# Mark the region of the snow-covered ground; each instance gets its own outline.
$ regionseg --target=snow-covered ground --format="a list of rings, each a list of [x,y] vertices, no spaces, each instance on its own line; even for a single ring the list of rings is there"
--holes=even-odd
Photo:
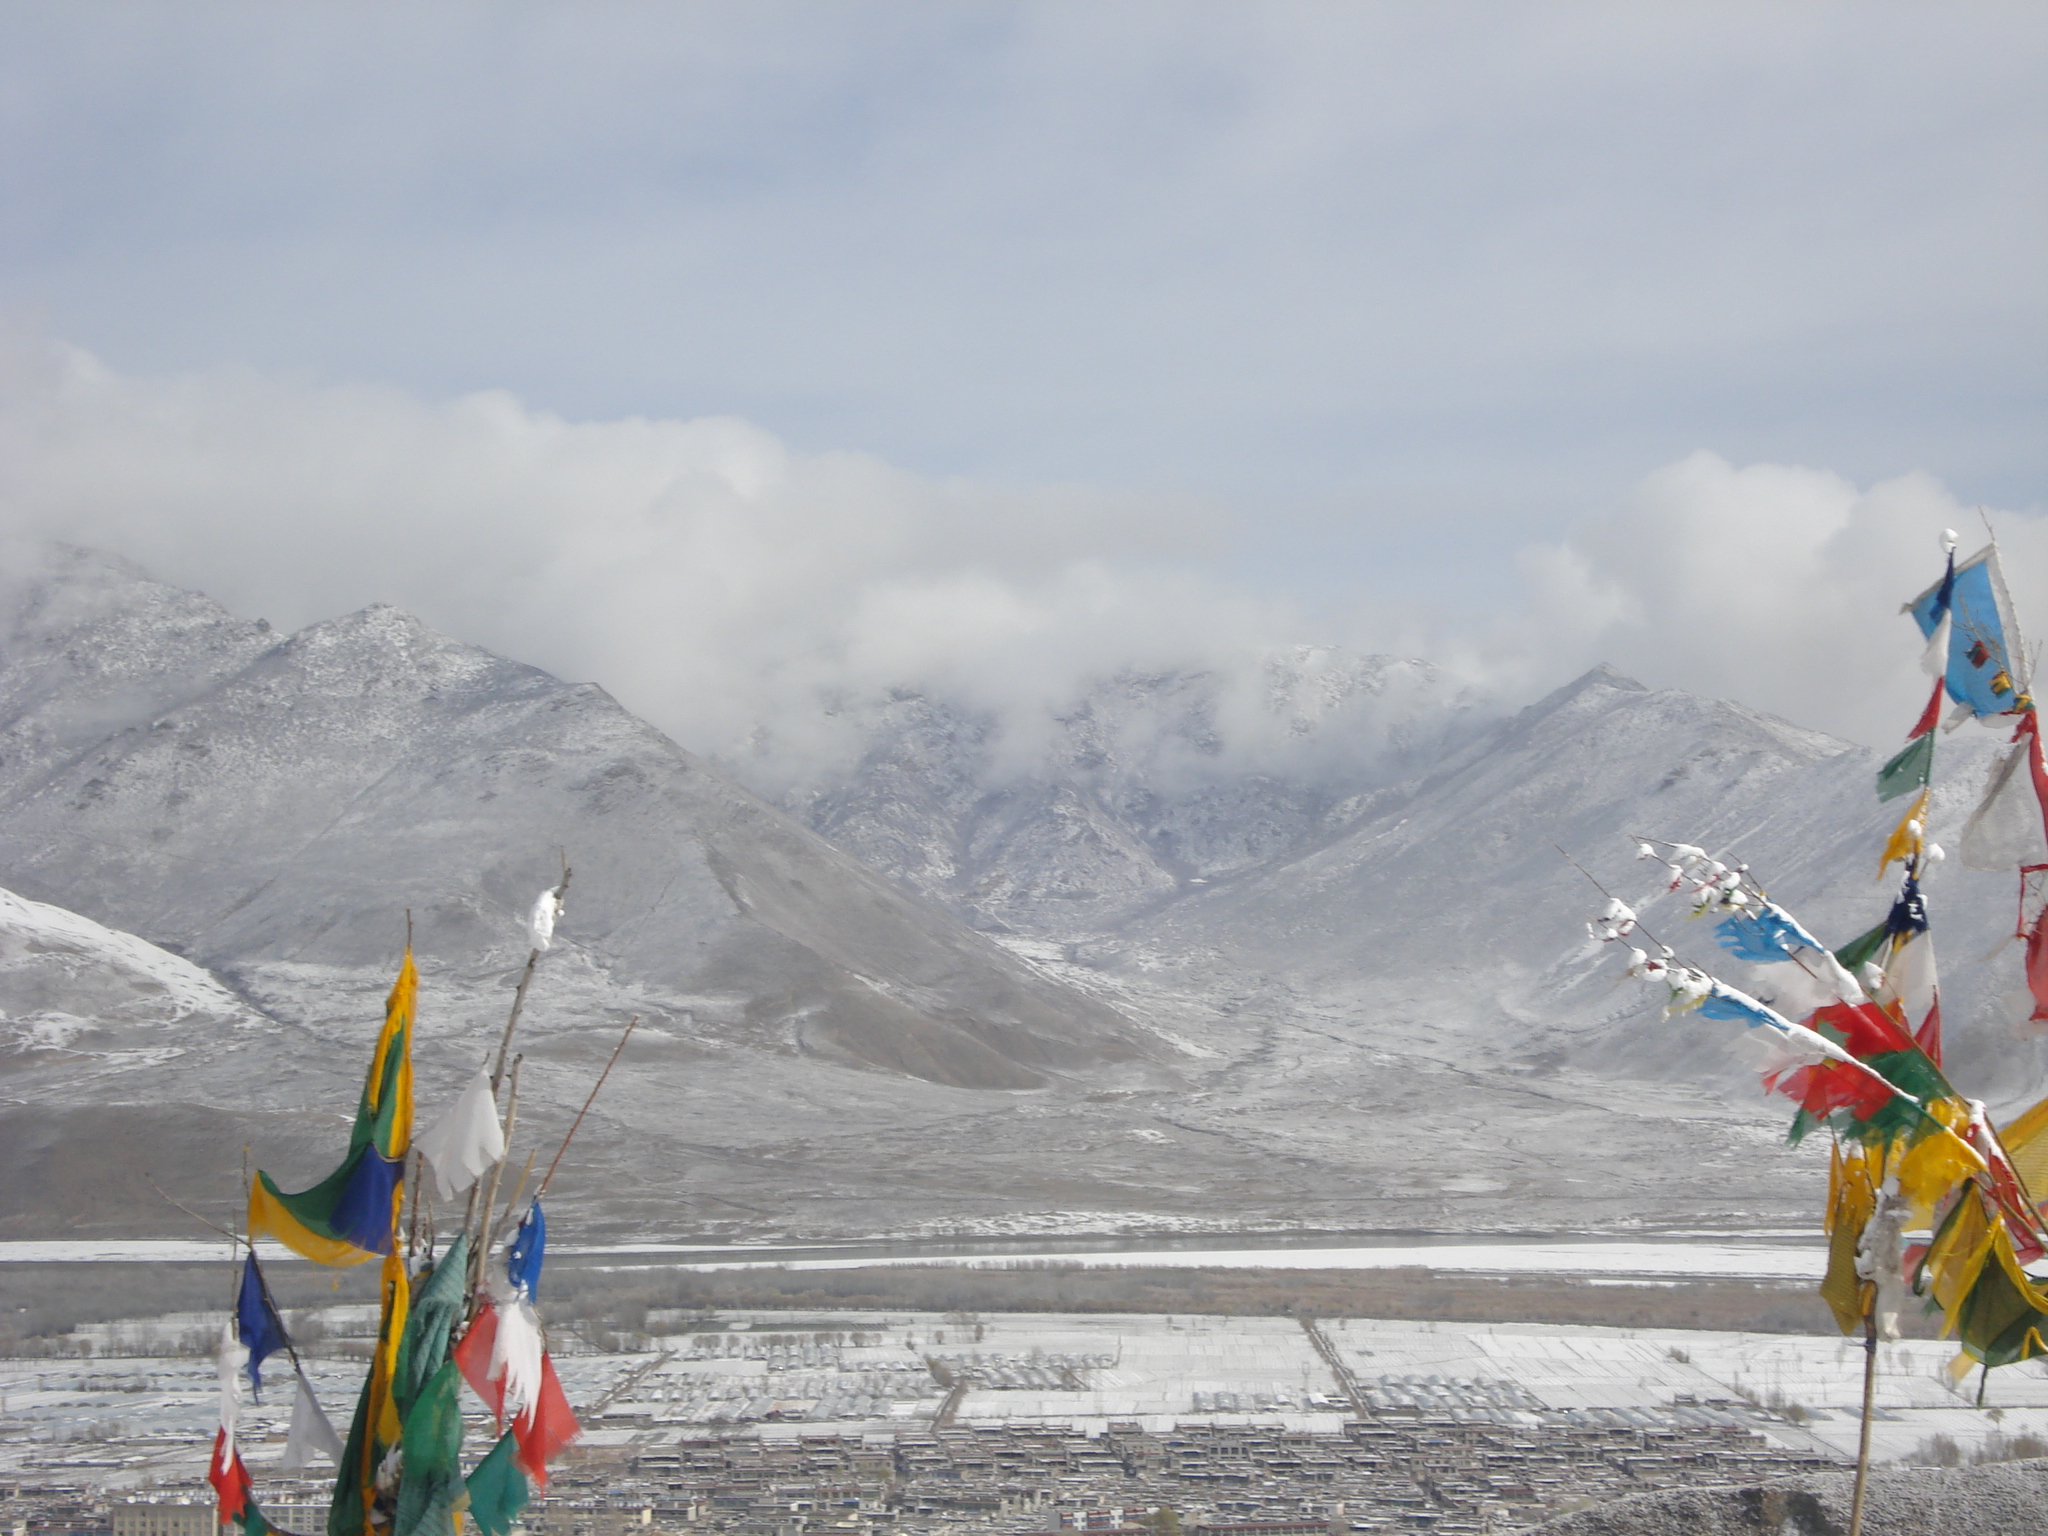
[[[557,1341],[565,1387],[597,1443],[658,1445],[709,1427],[794,1436],[807,1426],[868,1432],[925,1431],[950,1397],[957,1422],[1054,1421],[1097,1433],[1112,1419],[1134,1419],[1157,1431],[1197,1418],[1334,1431],[1356,1409],[1310,1331],[1289,1319],[1101,1314],[832,1314],[828,1319],[732,1312],[688,1334],[655,1335],[636,1353],[582,1354],[572,1336]],[[1419,1415],[1471,1422],[1656,1428],[1720,1424],[1754,1430],[1788,1450],[1854,1456],[1864,1355],[1855,1340],[1699,1331],[1325,1319],[1314,1325],[1360,1395],[1396,1423]],[[93,1359],[0,1361],[0,1473],[67,1471],[118,1487],[199,1477],[217,1409],[211,1360],[122,1354],[119,1342],[151,1338],[150,1325],[124,1322],[99,1330]],[[1942,1433],[1967,1450],[1998,1433],[2048,1435],[2048,1374],[2035,1364],[1993,1373],[1979,1408],[1976,1377],[1954,1384],[1948,1344],[1911,1340],[1881,1347],[1874,1442],[1879,1459],[1897,1459]],[[289,1395],[244,1410],[244,1451],[260,1478],[281,1452]],[[331,1415],[345,1417],[362,1373],[359,1362],[314,1358],[311,1372]],[[336,1336],[361,1331],[361,1308],[334,1308]]]
[[[774,1257],[682,1258],[674,1267],[699,1272],[740,1269],[838,1270],[869,1267],[951,1265],[984,1269],[1053,1263],[1092,1267],[1137,1265],[1182,1268],[1369,1269],[1427,1268],[1455,1272],[1622,1276],[1661,1279],[1698,1278],[1819,1279],[1825,1271],[1826,1251],[1816,1243],[1686,1241],[1618,1242],[1516,1242],[1413,1245],[1405,1244],[1225,1249],[1156,1249],[1143,1246],[976,1257],[928,1255],[848,1255],[826,1251],[778,1250]],[[678,1254],[703,1253],[703,1248],[678,1249]]]

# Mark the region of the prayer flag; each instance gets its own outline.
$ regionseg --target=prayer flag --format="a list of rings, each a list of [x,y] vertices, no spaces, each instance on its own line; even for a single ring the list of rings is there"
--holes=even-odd
[[[547,1464],[581,1434],[580,1428],[566,1399],[550,1357],[543,1353],[540,1387],[537,1400],[526,1412],[514,1420],[513,1429],[518,1445],[517,1459],[535,1491],[544,1490],[547,1480]]]
[[[2048,862],[2048,831],[2044,831],[2044,813],[2028,760],[2036,749],[2034,732],[2026,732],[1993,763],[1978,803],[1964,827],[1957,849],[1964,866],[1975,870],[2005,872],[2021,866]]]
[[[507,1250],[508,1277],[516,1291],[529,1300],[535,1299],[544,1257],[546,1225],[543,1209],[537,1199],[525,1215]]]
[[[1877,793],[1881,803],[1907,793],[1926,789],[1931,781],[1934,735],[1930,732],[1918,735],[1902,750],[1880,768],[1877,774]]]
[[[224,1424],[217,1431],[207,1478],[216,1491],[221,1521],[240,1523],[250,1505],[251,1479],[239,1455],[230,1429]]]
[[[1880,878],[1891,863],[1911,860],[1920,854],[1924,845],[1924,819],[1930,796],[1929,790],[1923,788],[1887,841],[1881,858]]]
[[[547,1463],[581,1433],[561,1388],[557,1374],[531,1323],[530,1312],[520,1302],[501,1307],[487,1301],[455,1348],[454,1360],[463,1377],[501,1423],[510,1415],[517,1444],[517,1459],[535,1493],[545,1488]],[[518,1359],[528,1338],[537,1349],[534,1364],[524,1364]]]
[[[1790,960],[1795,950],[1804,948],[1820,952],[1826,948],[1777,905],[1766,900],[1754,912],[1730,914],[1715,927],[1719,943],[1740,959],[1754,963],[1769,963]]]
[[[298,1471],[306,1469],[314,1452],[324,1455],[336,1467],[341,1466],[343,1455],[342,1442],[321,1407],[310,1382],[302,1371],[298,1371],[296,1394],[284,1452],[279,1465],[281,1470]]]
[[[252,1246],[246,1255],[235,1317],[238,1339],[248,1352],[246,1370],[259,1403],[261,1386],[260,1366],[268,1356],[288,1346],[288,1338],[269,1296]]]
[[[454,1103],[414,1143],[433,1167],[437,1193],[442,1202],[451,1202],[504,1157],[505,1143],[488,1067],[481,1067]]]
[[[464,1427],[459,1407],[459,1376],[456,1366],[451,1361],[440,1366],[420,1391],[405,1418],[403,1433],[403,1464],[390,1536],[456,1536],[456,1516],[465,1498],[459,1458]]]
[[[529,1501],[530,1492],[526,1478],[516,1459],[517,1445],[515,1436],[508,1432],[502,1435],[465,1481],[470,1503],[468,1513],[484,1536],[507,1536]]]
[[[224,1321],[217,1348],[218,1422],[232,1433],[238,1425],[240,1408],[240,1379],[247,1353],[236,1336],[234,1320],[230,1318]]]
[[[451,1334],[461,1317],[467,1290],[468,1234],[462,1233],[430,1271],[414,1279],[404,1331],[394,1365],[393,1390],[400,1417],[409,1420],[415,1401],[448,1358]]]
[[[1945,622],[1949,630],[1943,678],[1950,697],[1978,718],[2010,712],[2018,707],[2026,686],[2025,665],[1994,543],[1946,573],[1943,579],[1906,606],[1925,636],[1934,639]]]
[[[359,1102],[348,1153],[340,1167],[311,1189],[287,1195],[266,1172],[257,1172],[250,1191],[248,1226],[250,1238],[270,1234],[313,1262],[333,1266],[352,1265],[393,1251],[404,1159],[410,1147],[413,1115],[411,1035],[418,978],[409,949],[387,1002],[386,1018]]]

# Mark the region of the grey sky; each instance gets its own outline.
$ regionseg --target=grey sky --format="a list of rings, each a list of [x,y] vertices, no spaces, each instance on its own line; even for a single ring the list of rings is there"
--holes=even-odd
[[[1560,544],[1588,516],[1626,529],[1633,486],[1697,450],[1836,473],[1861,486],[1924,470],[1961,502],[2038,510],[2047,458],[2048,11],[2027,4],[963,4],[187,4],[12,4],[0,13],[0,305],[26,333],[84,347],[127,380],[248,369],[292,392],[361,382],[429,403],[492,388],[572,421],[737,415],[805,453],[859,450],[921,480],[1019,489],[1070,483],[1122,509],[1054,532],[1041,560],[1171,564],[1364,641],[1398,630],[1442,647],[1445,615],[1473,624],[1529,589],[1527,546]],[[1023,538],[958,537],[953,568],[1020,578]],[[288,538],[265,569],[314,606],[357,590],[291,574]],[[70,470],[29,470],[12,494],[47,497]],[[137,460],[128,516],[144,520],[150,476]],[[260,571],[215,582],[268,603]],[[1674,660],[1657,682],[1711,677]]]

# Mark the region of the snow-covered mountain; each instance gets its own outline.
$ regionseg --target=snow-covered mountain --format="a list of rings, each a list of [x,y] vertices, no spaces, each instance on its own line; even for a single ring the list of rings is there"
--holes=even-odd
[[[998,947],[916,902],[676,747],[590,685],[572,685],[439,635],[393,608],[373,608],[284,638],[106,563],[74,559],[25,606],[0,675],[0,717],[12,749],[0,763],[0,862],[19,885],[237,975],[268,964],[376,965],[388,961],[410,915],[422,953],[516,963],[516,914],[553,880],[567,851],[584,867],[573,932],[592,962],[668,991],[704,1024],[799,1040],[805,1048],[969,1086],[1030,1086],[1040,1069],[1138,1057],[1145,1041],[1110,1009],[1065,995]]]
[[[1877,881],[1879,850],[1905,805],[1879,806],[1873,792],[1875,754],[1732,703],[1653,690],[1602,667],[1484,732],[1423,776],[1370,797],[1340,837],[1300,858],[1215,887],[1077,952],[1110,965],[1138,953],[1192,957],[1179,962],[1241,979],[1251,975],[1387,1035],[1469,1041],[1478,1061],[1524,1071],[1567,1060],[1637,1078],[1737,1077],[1717,1056],[1730,1031],[1689,1019],[1661,1022],[1633,983],[1618,987],[1615,954],[1585,940],[1583,920],[1612,890],[1639,907],[1657,939],[1768,998],[1786,984],[1788,967],[1740,965],[1719,950],[1710,925],[1689,920],[1682,897],[1661,895],[1664,870],[1635,858],[1636,836],[1691,842],[1750,865],[1775,896],[1836,943],[1878,923],[1891,903],[1898,873]],[[2004,1104],[2040,1093],[2048,1060],[2034,1036],[2014,1027],[2025,1014],[2017,945],[1992,951],[2012,928],[2014,876],[1970,871],[1951,859],[1928,878],[1928,899],[1949,959],[1943,990],[1952,1068],[1967,1090]],[[1953,844],[2004,734],[1973,727],[1943,740],[1930,830]]]
[[[693,1055],[724,1050],[767,1063],[793,1058],[965,1090],[1041,1088],[1051,1076],[1122,1065],[1141,1075],[1175,1054],[1096,997],[1074,992],[948,915],[910,896],[682,751],[590,685],[572,685],[446,638],[391,608],[374,608],[285,637],[100,557],[69,552],[19,590],[0,674],[0,868],[24,895],[145,938],[213,970],[270,1017],[313,1030],[296,1051],[252,1059],[243,1078],[201,1082],[169,1060],[152,1079],[151,1098],[280,1111],[326,1097],[357,1065],[327,1028],[344,999],[361,1037],[411,924],[424,969],[438,977],[443,1048],[472,1061],[508,997],[502,986],[525,952],[519,915],[570,857],[578,869],[555,978],[575,988],[575,1033],[535,997],[535,1073],[551,1051],[569,1076],[631,1012],[643,1015],[643,1051],[668,1050],[679,1072]]]
[[[217,1209],[233,1199],[244,1141],[285,1179],[323,1172],[353,1095],[410,912],[425,977],[418,1058],[423,1114],[457,1087],[495,1039],[524,944],[519,915],[568,857],[577,870],[560,943],[544,960],[526,1013],[521,1124],[544,1138],[564,1125],[628,1015],[645,1020],[558,1184],[589,1235],[1241,1226],[1575,1229],[1807,1220],[1823,1171],[1729,1053],[1732,1025],[1669,1020],[1583,937],[1595,893],[1558,847],[1631,899],[1655,886],[1628,835],[1675,837],[1743,858],[1820,933],[1845,940],[1881,915],[1890,889],[1872,880],[1889,815],[1871,796],[1872,754],[1733,704],[1644,688],[1604,668],[1511,717],[1481,707],[1421,664],[1305,652],[1275,659],[1265,696],[1246,701],[1202,676],[1118,677],[1023,744],[970,712],[906,693],[874,710],[864,765],[799,807],[838,847],[667,741],[592,686],[567,684],[377,608],[284,637],[109,560],[73,554],[19,587],[0,667],[0,880],[27,898],[0,915],[0,1007],[8,1018],[0,1150],[32,1174],[0,1189],[0,1223],[15,1232],[175,1223],[140,1172]],[[1946,865],[1931,883],[1958,1083],[2004,1105],[2041,1089],[2040,1049],[2010,1027],[2016,955],[1978,959],[2010,924],[2011,883]],[[1996,737],[1973,726],[1941,743],[1935,835],[1966,811]],[[1651,929],[1697,959],[1714,956],[1711,933],[1648,900]]]
[[[850,773],[786,796],[789,807],[829,839],[982,927],[1045,936],[1082,937],[1153,911],[1218,880],[1293,859],[1336,836],[1357,812],[1363,793],[1413,773],[1471,734],[1488,711],[1480,700],[1424,662],[1302,646],[1266,658],[1255,690],[1213,673],[1118,674],[1048,715],[1038,739],[1020,741],[991,715],[941,698],[909,692],[849,710],[868,749]]]

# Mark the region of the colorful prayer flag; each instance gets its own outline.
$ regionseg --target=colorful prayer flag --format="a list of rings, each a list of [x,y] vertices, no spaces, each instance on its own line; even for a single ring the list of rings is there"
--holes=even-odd
[[[1906,606],[1925,636],[1934,639],[1945,623],[1949,631],[1945,665],[1942,674],[1949,697],[1978,718],[2010,712],[2020,705],[2026,683],[2024,659],[2019,646],[2019,635],[1993,543],[1944,575],[1943,579]]]
[[[313,1187],[295,1194],[283,1193],[268,1174],[259,1170],[251,1186],[248,1217],[249,1237],[269,1234],[312,1261],[331,1266],[352,1265],[393,1251],[404,1159],[410,1147],[413,1118],[411,1036],[418,977],[409,949],[387,1002],[386,1018],[359,1102],[348,1153],[340,1167]]]

